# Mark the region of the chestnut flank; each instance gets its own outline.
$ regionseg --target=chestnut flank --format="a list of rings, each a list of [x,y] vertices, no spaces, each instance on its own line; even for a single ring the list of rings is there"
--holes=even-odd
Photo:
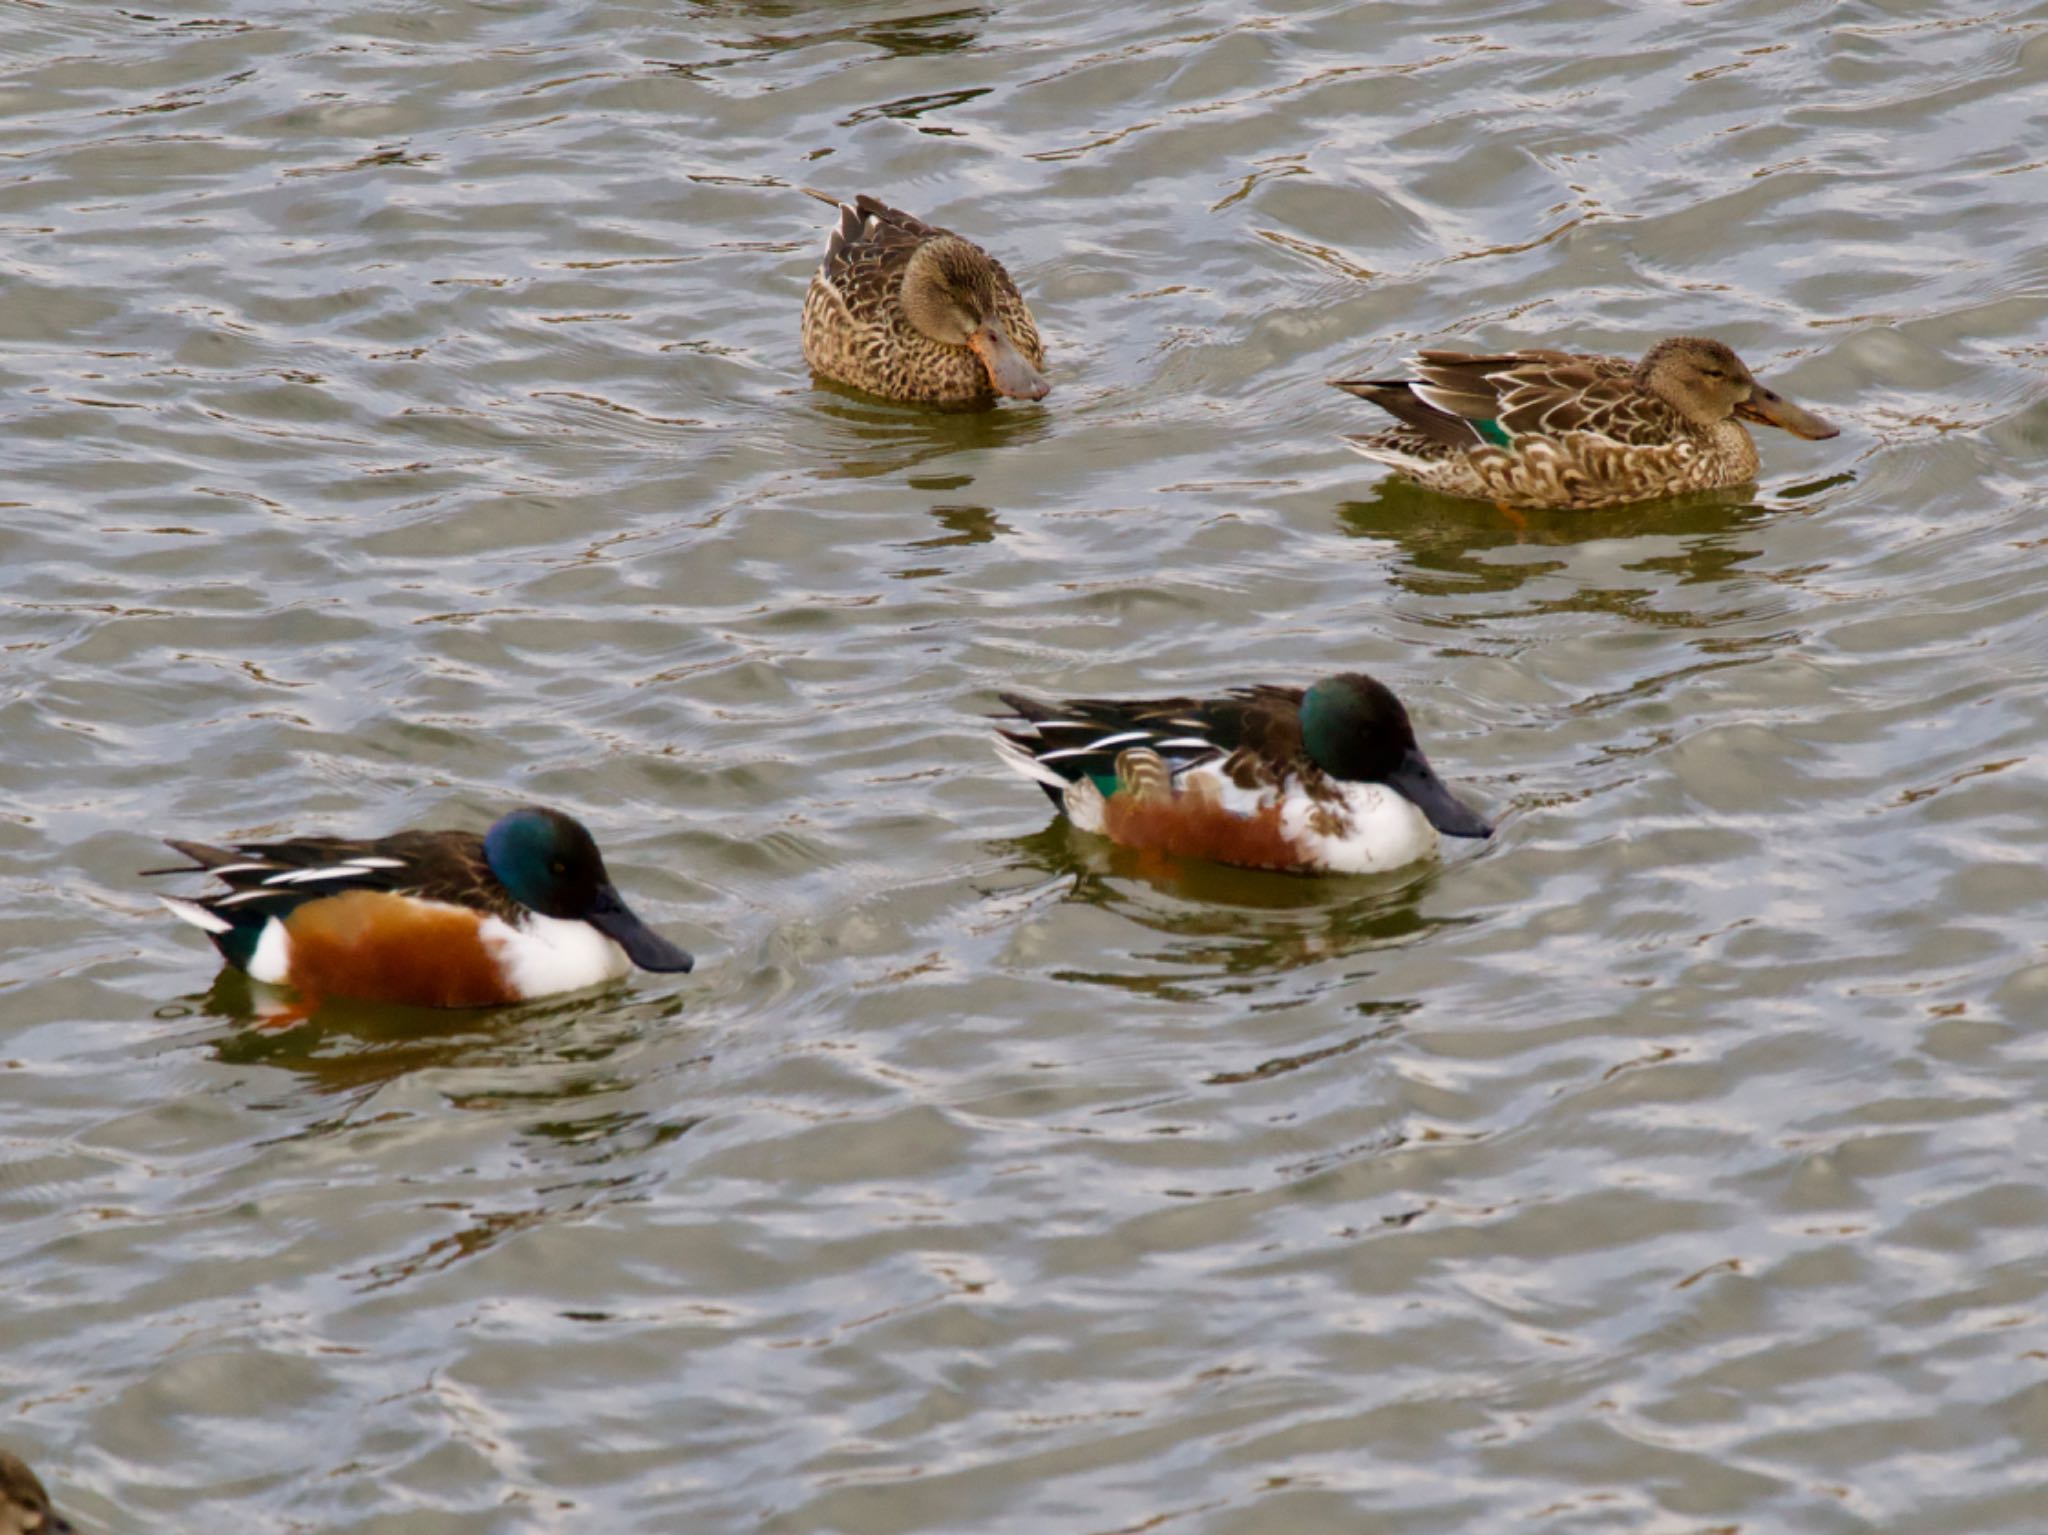
[[[334,996],[377,1002],[443,1007],[485,1006],[519,1000],[481,939],[481,916],[467,909],[424,902],[384,892],[350,891],[302,904],[288,917],[290,983],[309,997]]]
[[[1119,844],[1185,858],[1199,858],[1238,866],[1300,871],[1308,862],[1283,833],[1279,808],[1274,804],[1249,817],[1230,812],[1209,795],[1183,790],[1164,801],[1117,793],[1105,802],[1104,833]]]

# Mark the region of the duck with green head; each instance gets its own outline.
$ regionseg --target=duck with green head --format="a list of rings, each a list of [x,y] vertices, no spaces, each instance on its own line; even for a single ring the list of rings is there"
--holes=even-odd
[[[1417,378],[1333,380],[1334,385],[1383,408],[1401,424],[1391,429],[1348,438],[1355,450],[1439,492],[1528,509],[1591,508],[1745,484],[1755,478],[1760,460],[1744,421],[1772,425],[1809,439],[1833,438],[1839,429],[1759,383],[1732,349],[1717,340],[1678,336],[1659,342],[1640,359],[1539,350],[1486,354],[1426,349],[1412,359]]]
[[[619,896],[589,830],[566,813],[527,806],[502,816],[486,833],[411,830],[372,840],[319,836],[219,847],[185,840],[168,842],[192,864],[147,874],[210,873],[229,889],[201,898],[159,897],[171,913],[206,932],[223,958],[262,983],[291,985],[310,1006],[323,996],[443,1008],[494,1005],[588,987],[619,978],[634,966],[651,971],[688,972],[693,957],[647,927]]]
[[[1266,685],[1238,688],[1220,697],[1131,701],[1084,699],[1048,702],[1009,692],[999,695],[1020,723],[998,730],[997,752],[1016,771],[1039,785],[1075,827],[1135,848],[1244,866],[1301,872],[1364,873],[1396,868],[1437,854],[1440,835],[1486,839],[1493,827],[1445,786],[1418,745],[1406,710],[1390,689],[1367,674],[1349,673],[1327,678],[1305,689]]]
[[[939,405],[993,405],[999,395],[1037,401],[1049,392],[1043,347],[1030,310],[1002,264],[974,242],[862,195],[851,205],[806,188],[810,195],[839,207],[841,216],[807,293],[801,323],[805,359],[822,376],[892,400]]]

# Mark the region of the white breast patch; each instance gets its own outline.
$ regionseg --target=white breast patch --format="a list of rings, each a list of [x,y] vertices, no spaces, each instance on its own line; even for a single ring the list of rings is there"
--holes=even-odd
[[[633,968],[622,947],[583,921],[550,918],[533,912],[514,925],[494,916],[485,916],[479,927],[480,938],[519,997],[528,998],[587,988],[619,978]]]

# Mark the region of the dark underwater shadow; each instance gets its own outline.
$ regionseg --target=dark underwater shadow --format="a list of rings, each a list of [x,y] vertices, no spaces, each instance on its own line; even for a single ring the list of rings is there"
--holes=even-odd
[[[1039,833],[994,844],[1014,865],[1073,882],[1061,898],[1114,912],[1169,940],[1154,958],[1184,968],[1178,976],[1146,977],[1070,972],[1071,977],[1168,995],[1204,974],[1216,981],[1270,974],[1380,949],[1403,947],[1437,931],[1467,925],[1478,918],[1424,917],[1421,904],[1444,871],[1441,863],[1425,862],[1379,875],[1295,875],[1179,859],[1120,846],[1057,820]]]
[[[821,479],[864,479],[899,474],[929,461],[957,453],[1020,446],[1044,440],[1053,430],[1054,418],[1045,405],[1011,400],[992,407],[937,407],[896,404],[819,377],[812,382],[816,415],[827,428],[824,447],[837,461],[816,471]],[[963,479],[918,488],[950,489],[969,482]]]
[[[232,1026],[209,1046],[215,1058],[225,1065],[270,1067],[287,1071],[320,1093],[354,1094],[420,1070],[517,1063],[597,1063],[683,1012],[684,999],[677,995],[636,998],[625,982],[604,989],[495,1008],[453,1009],[409,1007],[329,998],[301,1017],[291,1005],[292,993],[253,982],[241,971],[224,967],[206,993],[194,999],[195,1010]],[[581,1096],[595,1090],[588,1079],[556,1085],[549,1096]],[[594,1014],[602,1014],[606,1027],[590,1026]]]
[[[1591,541],[1636,538],[1676,539],[1685,545],[1681,554],[1645,562],[1678,578],[1679,584],[1722,580],[1733,568],[1761,551],[1735,542],[1735,536],[1776,516],[1783,508],[1757,500],[1751,486],[1593,510],[1505,511],[1492,503],[1441,495],[1397,476],[1387,476],[1364,498],[1341,503],[1336,516],[1344,533],[1396,546],[1404,558],[1389,574],[1396,585],[1422,596],[1507,591],[1559,568],[1561,561],[1487,559],[1494,550],[1572,546]]]
[[[467,1068],[474,1074],[435,1082],[435,1094],[446,1108],[488,1116],[532,1181],[510,1189],[439,1199],[406,1250],[338,1276],[360,1294],[396,1288],[486,1253],[507,1236],[548,1224],[575,1223],[608,1206],[640,1199],[663,1175],[644,1153],[690,1133],[711,1116],[673,1106],[634,1107],[644,1072],[605,1063],[683,1007],[674,995],[631,1002],[625,984],[536,1003],[481,1009],[421,1009],[335,1000],[281,1028],[256,1027],[287,993],[253,983],[231,968],[197,1001],[204,1012],[237,1025],[211,1042],[212,1054],[224,1065],[271,1068],[289,1075],[303,1091],[243,1092],[248,1108],[276,1115],[283,1128],[248,1144],[256,1157],[275,1146],[353,1136],[365,1125],[412,1117],[420,1111],[378,1101],[378,1090],[398,1078],[438,1068]]]
[[[843,0],[693,0],[689,10],[698,18],[742,23],[757,29],[771,26],[776,30],[750,30],[744,37],[731,40],[729,46],[778,52],[833,42],[859,42],[896,57],[915,57],[954,52],[977,44],[980,24],[987,22],[990,10],[981,6],[940,6],[922,14],[861,21],[847,15],[856,8]]]
[[[925,562],[890,570],[888,574],[896,580],[918,580],[952,575],[963,553],[1014,532],[989,507],[976,505],[938,504],[928,509],[942,531],[935,536],[896,544],[891,548],[923,557]]]

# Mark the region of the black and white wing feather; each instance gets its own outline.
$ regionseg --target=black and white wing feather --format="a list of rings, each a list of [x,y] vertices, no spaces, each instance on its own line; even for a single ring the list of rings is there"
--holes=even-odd
[[[283,918],[306,901],[354,890],[390,893],[464,906],[513,919],[523,910],[488,869],[480,837],[462,831],[412,831],[373,841],[318,837],[220,847],[197,842],[166,839],[169,846],[192,861],[187,865],[144,871],[147,876],[207,872],[227,886],[227,892],[196,899],[166,899],[178,914],[213,930],[220,930],[193,915],[194,910],[208,913],[216,923],[239,927],[272,917]]]
[[[1301,762],[1300,689],[1257,685],[1218,698],[1183,697],[1144,701],[1085,699],[1048,702],[1009,692],[998,694],[1020,728],[998,728],[998,751],[1016,771],[1038,783],[1057,806],[1068,784],[1086,777],[1108,791],[1115,787],[1119,754],[1140,748],[1161,758],[1174,778],[1199,765],[1218,763],[1237,781],[1275,782]]]

